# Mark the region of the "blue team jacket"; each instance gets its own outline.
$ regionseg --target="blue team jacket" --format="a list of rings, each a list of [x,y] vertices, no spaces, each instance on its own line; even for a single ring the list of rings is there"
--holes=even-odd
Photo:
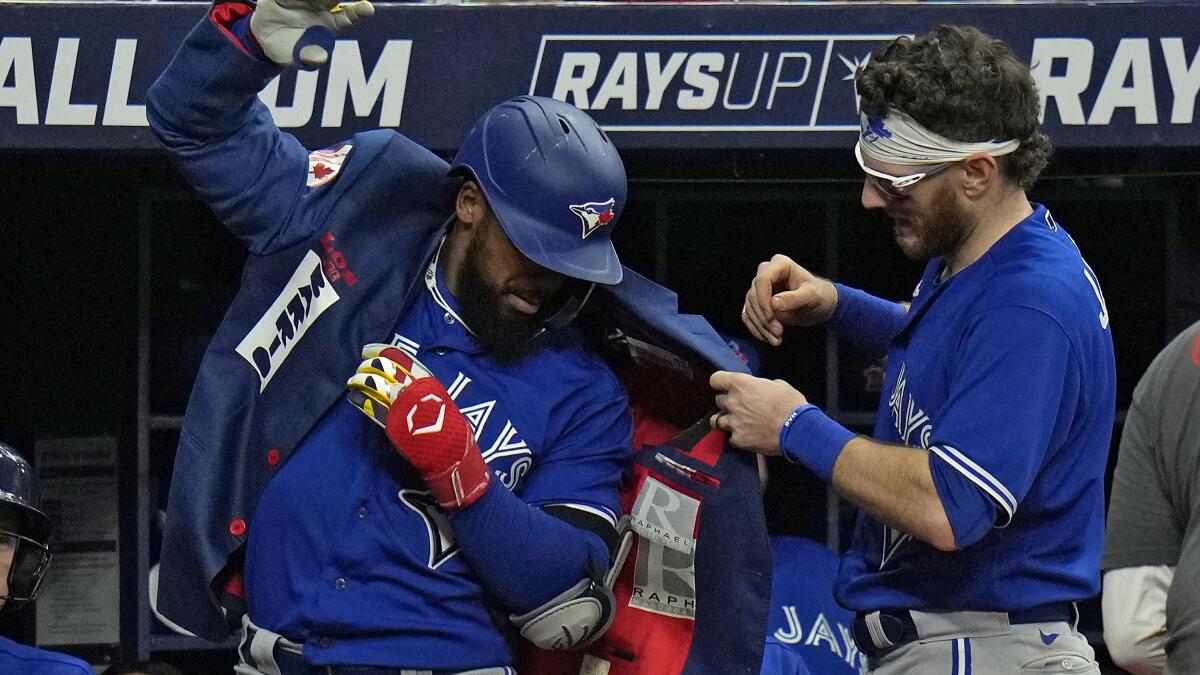
[[[218,641],[230,633],[211,585],[241,545],[262,489],[328,407],[345,393],[345,377],[357,367],[357,355],[343,346],[381,341],[422,289],[421,275],[453,209],[446,162],[393,130],[359,133],[324,157],[325,169],[314,173],[309,151],[291,136],[278,130],[256,95],[281,69],[250,58],[208,18],[195,27],[146,97],[149,122],[180,171],[249,252],[239,291],[205,353],[184,419],[171,488],[162,550],[158,608],[165,616],[205,638]],[[711,368],[745,372],[745,368],[703,318],[678,314],[675,295],[626,269],[624,281],[601,298],[613,314],[637,325],[641,333]],[[761,526],[757,545],[741,539],[707,562],[705,577],[760,575],[769,589],[770,561],[760,500],[752,492],[747,499],[730,500],[728,520]],[[769,601],[765,591],[728,601],[709,625],[717,641],[723,629],[758,615],[764,624]],[[744,452],[729,469],[743,477],[756,476],[753,458]]]

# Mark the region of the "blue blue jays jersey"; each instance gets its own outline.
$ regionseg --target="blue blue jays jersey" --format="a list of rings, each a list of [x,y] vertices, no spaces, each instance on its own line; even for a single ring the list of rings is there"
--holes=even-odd
[[[839,562],[838,556],[826,547],[814,541],[798,537],[774,536],[771,540],[774,570],[773,575],[770,617],[767,629],[767,642],[761,675],[789,675],[796,671],[795,661],[801,661],[812,671],[821,675],[858,674],[866,671],[866,661],[854,642],[851,628],[853,613],[839,606],[834,600],[833,589]]]
[[[1051,602],[1083,600],[1099,592],[1099,559],[1103,544],[1104,476],[1115,406],[1115,369],[1109,319],[1098,280],[1071,239],[1043,206],[1034,205],[1034,212],[1005,235],[975,263],[940,283],[941,259],[931,260],[914,292],[906,326],[892,342],[874,437],[880,441],[927,449],[932,470],[946,470],[965,486],[973,486],[994,506],[995,524],[971,536],[955,529],[958,551],[941,552],[862,513],[839,575],[837,594],[840,603],[859,612],[889,607],[934,610],[1009,611]],[[949,495],[938,491],[953,526],[957,507]]]
[[[344,399],[333,406],[264,491],[250,535],[246,561],[247,595],[251,619],[303,644],[308,662],[395,665],[444,669],[484,667],[510,663],[509,645],[492,617],[512,612],[493,603],[458,551],[452,524],[434,504],[421,479],[394,451],[382,430]],[[619,479],[631,456],[632,423],[625,394],[607,366],[568,335],[547,335],[542,350],[516,363],[500,363],[489,357],[463,325],[438,267],[435,284],[398,323],[390,341],[422,362],[446,387],[475,429],[477,442],[496,479],[527,502],[539,506],[568,505],[617,523]]]
[[[26,675],[92,675],[92,670],[88,664],[77,658],[68,655],[46,651],[14,642],[0,636],[0,673],[8,673]]]

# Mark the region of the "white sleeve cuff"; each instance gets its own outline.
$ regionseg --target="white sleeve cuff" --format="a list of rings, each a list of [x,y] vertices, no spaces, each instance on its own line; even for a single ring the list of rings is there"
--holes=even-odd
[[[993,499],[1006,516],[1003,522],[997,524],[996,527],[1003,528],[1011,522],[1018,505],[1016,498],[1002,483],[956,448],[946,444],[931,445],[929,450],[970,480]]]

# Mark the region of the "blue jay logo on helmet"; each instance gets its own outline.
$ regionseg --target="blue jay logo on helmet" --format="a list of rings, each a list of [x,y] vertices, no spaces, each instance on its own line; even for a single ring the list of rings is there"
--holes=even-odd
[[[589,202],[577,205],[569,205],[569,209],[581,219],[583,227],[582,236],[585,239],[599,228],[612,222],[614,218],[615,198],[610,198],[605,202]]]

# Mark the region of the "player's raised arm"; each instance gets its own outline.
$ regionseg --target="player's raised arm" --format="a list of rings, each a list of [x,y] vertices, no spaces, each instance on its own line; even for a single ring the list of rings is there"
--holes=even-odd
[[[860,290],[839,284],[813,274],[787,256],[776,254],[770,260],[760,264],[747,295],[741,314],[742,321],[756,338],[773,346],[781,345],[785,326],[814,326],[828,323],[841,337],[871,356],[883,356],[892,338],[899,333],[905,322],[906,309],[903,305],[878,298]]]
[[[307,233],[304,223],[293,222],[298,209],[288,208],[299,198],[306,185],[308,152],[293,136],[279,131],[257,93],[295,59],[315,66],[325,61],[332,35],[374,12],[366,1],[332,9],[329,2],[298,0],[265,0],[256,7],[242,2],[218,2],[190,33],[169,65],[147,94],[147,115],[152,129],[184,176],[232,232],[241,238],[251,250],[260,253]]]

